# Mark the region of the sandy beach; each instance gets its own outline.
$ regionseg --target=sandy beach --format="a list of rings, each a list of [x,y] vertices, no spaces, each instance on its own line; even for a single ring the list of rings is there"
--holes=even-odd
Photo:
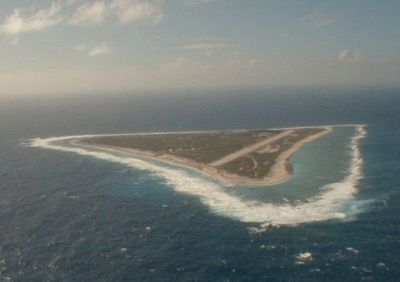
[[[89,144],[83,139],[76,139],[71,143],[81,146],[117,152],[122,152],[136,157],[147,158],[163,162],[171,165],[194,169],[221,181],[229,184],[248,185],[274,185],[286,182],[292,174],[291,166],[289,162],[290,157],[299,150],[307,143],[311,142],[323,136],[332,132],[332,126],[323,127],[323,130],[317,133],[300,140],[292,145],[290,148],[284,151],[279,155],[267,176],[263,178],[258,179],[231,174],[219,168],[182,157],[169,154],[158,154],[151,151],[139,150],[128,148],[107,145]]]

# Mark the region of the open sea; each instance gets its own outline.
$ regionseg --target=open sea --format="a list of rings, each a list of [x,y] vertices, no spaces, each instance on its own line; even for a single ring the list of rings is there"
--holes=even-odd
[[[92,95],[10,97],[0,98],[0,281],[400,281],[400,125],[400,89],[352,89],[314,88],[293,90],[274,89],[254,91],[182,91],[175,93],[102,94]],[[333,133],[306,145],[291,158],[295,175],[286,183],[273,186],[230,186],[208,177],[199,172],[138,158],[132,159],[123,154],[83,148],[70,143],[71,136],[101,134],[205,130],[255,129],[314,125],[347,125],[335,127]]]

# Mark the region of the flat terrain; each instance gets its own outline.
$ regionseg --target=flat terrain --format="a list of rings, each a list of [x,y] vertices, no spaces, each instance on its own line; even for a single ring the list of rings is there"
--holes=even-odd
[[[283,137],[264,146],[260,147],[245,155],[221,166],[222,169],[230,173],[253,178],[263,178],[268,174],[280,154],[289,149],[296,143],[307,137],[318,133],[322,131],[322,129],[298,129],[288,132],[290,133]],[[286,163],[286,168],[291,173],[293,172],[293,168],[289,162]]]
[[[282,131],[267,130],[265,131],[209,132],[205,133],[161,134],[108,136],[85,139],[85,142],[92,144],[113,146],[141,150],[150,151],[161,155],[168,154],[186,158],[202,163],[208,163],[223,157],[228,154],[237,151],[254,143],[275,135]]]
[[[294,171],[288,160],[291,155],[300,148],[303,144],[330,132],[332,128],[295,128],[283,130],[259,130],[183,133],[153,134],[124,135],[104,136],[79,139],[80,144],[104,147],[111,149],[118,149],[135,154],[141,154],[169,162],[192,167],[221,178],[240,183],[271,183],[285,180]]]

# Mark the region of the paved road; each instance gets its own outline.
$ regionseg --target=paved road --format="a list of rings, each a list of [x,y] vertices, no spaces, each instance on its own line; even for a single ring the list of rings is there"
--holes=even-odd
[[[284,137],[289,135],[295,131],[293,130],[287,130],[283,132],[256,143],[239,150],[225,156],[220,159],[215,161],[211,163],[209,163],[210,166],[217,167],[221,166],[225,164],[243,156],[259,149],[267,145]]]

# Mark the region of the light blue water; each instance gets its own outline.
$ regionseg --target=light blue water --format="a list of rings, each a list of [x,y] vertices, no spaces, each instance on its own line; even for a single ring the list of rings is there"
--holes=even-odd
[[[355,127],[336,127],[332,133],[318,140],[306,145],[289,160],[293,164],[294,170],[294,175],[285,183],[272,186],[267,189],[261,189],[257,186],[254,187],[248,186],[233,188],[239,195],[243,195],[250,198],[257,199],[263,198],[266,201],[283,201],[283,199],[291,201],[307,199],[318,193],[320,188],[331,183],[339,182],[348,174],[348,170],[350,166],[351,150],[348,146],[355,131]]]

